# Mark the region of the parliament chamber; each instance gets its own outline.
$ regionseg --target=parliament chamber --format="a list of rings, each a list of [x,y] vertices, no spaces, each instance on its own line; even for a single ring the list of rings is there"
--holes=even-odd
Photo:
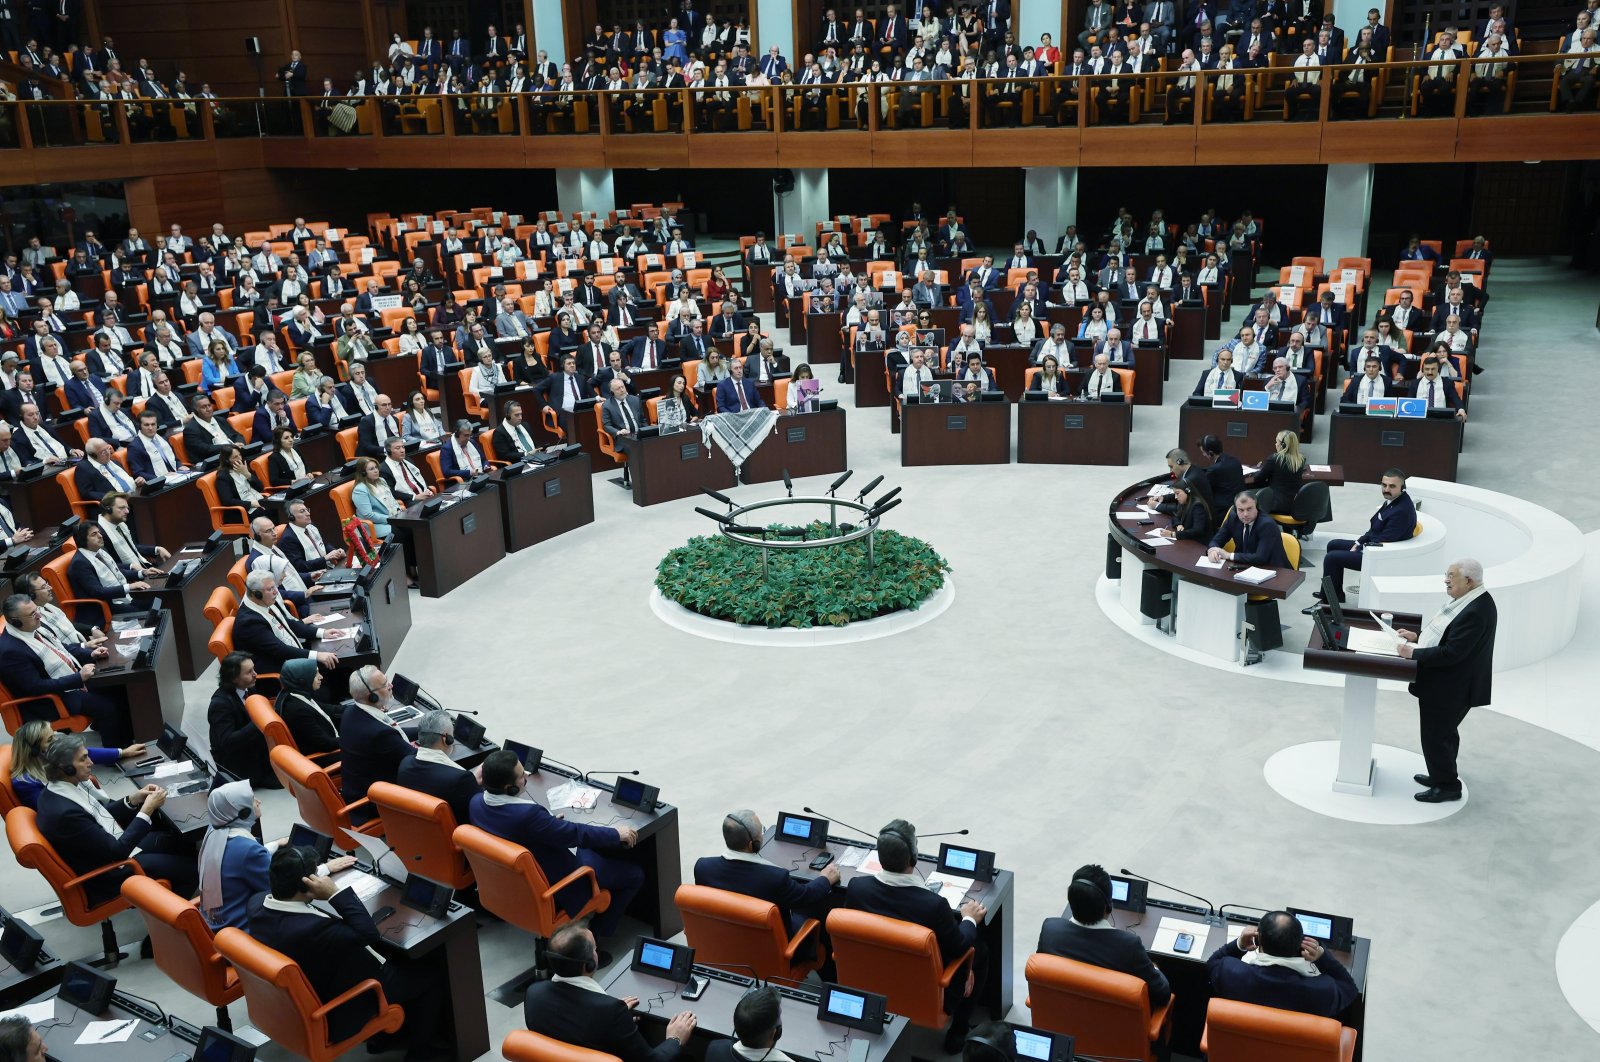
[[[0,814],[0,1060],[383,1058],[576,1062],[1173,1059],[1460,1059],[1491,1051],[1586,1058],[1600,1033],[1593,811],[1560,795],[1593,770],[1600,740],[1586,681],[1600,609],[1600,520],[1586,402],[1600,345],[1598,4],[991,1],[939,5],[601,0],[0,0],[0,721]],[[1409,627],[1436,656],[1465,578],[1507,618],[1483,657],[1448,664],[1495,680],[1449,727],[1462,778],[1442,790],[1422,656],[1357,646]],[[930,550],[938,593],[922,599],[879,578],[912,542]],[[781,623],[798,599],[861,607],[879,595],[911,604]],[[823,586],[826,557],[860,557],[836,599]]]

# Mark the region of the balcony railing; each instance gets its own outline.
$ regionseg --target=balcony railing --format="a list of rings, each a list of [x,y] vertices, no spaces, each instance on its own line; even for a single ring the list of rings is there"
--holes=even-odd
[[[993,165],[995,145],[1047,148],[1050,163],[1091,165],[1127,162],[1118,143],[1178,156],[1193,149],[1196,161],[1229,161],[1213,154],[1256,141],[1249,130],[1268,125],[1283,127],[1266,145],[1298,162],[1493,157],[1592,157],[1600,153],[1600,134],[1573,135],[1597,119],[1595,86],[1569,74],[1564,55],[1527,55],[1498,60],[1411,61],[1315,67],[1316,84],[1297,83],[1295,67],[1280,65],[1246,71],[1159,71],[1129,75],[789,85],[376,97],[248,98],[176,101],[19,101],[0,104],[0,150],[261,141],[274,143],[262,165],[418,167],[429,163],[410,146],[435,140],[522,143],[524,165],[549,165],[548,141],[563,141],[562,165],[671,165],[764,166],[792,155],[799,161],[825,151],[820,165],[866,166],[896,158],[914,162],[920,144],[937,152],[941,165]],[[1415,122],[1407,136],[1373,135],[1371,123]],[[700,145],[721,145],[711,156],[696,154]],[[85,153],[71,152],[74,167],[84,165]]]

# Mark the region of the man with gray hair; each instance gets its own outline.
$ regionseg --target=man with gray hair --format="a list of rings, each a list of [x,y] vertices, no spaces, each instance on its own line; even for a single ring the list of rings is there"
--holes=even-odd
[[[343,796],[347,804],[363,800],[373,781],[397,782],[399,766],[412,752],[411,737],[386,712],[393,708],[392,683],[378,667],[366,664],[349,675],[348,690],[354,706],[346,709],[340,720],[340,737]],[[368,806],[351,812],[352,822],[361,823],[375,817],[376,811]]]
[[[1450,565],[1443,578],[1449,601],[1423,625],[1421,632],[1400,630],[1399,656],[1417,662],[1417,676],[1408,688],[1419,702],[1421,745],[1428,773],[1413,776],[1416,782],[1428,788],[1414,795],[1417,801],[1432,803],[1460,800],[1464,791],[1457,770],[1460,725],[1470,708],[1490,704],[1497,608],[1487,591],[1481,562],[1463,558]]]
[[[840,873],[835,862],[825,866],[815,878],[803,883],[792,876],[787,869],[768,862],[758,854],[764,839],[763,824],[753,810],[741,809],[728,812],[721,824],[725,853],[699,858],[694,867],[695,884],[742,894],[771,902],[777,906],[792,939],[809,918],[825,918],[832,888],[839,883]],[[803,959],[814,953],[814,940],[804,945]]]
[[[448,803],[458,825],[468,823],[471,798],[481,791],[481,775],[466,770],[451,757],[451,750],[454,744],[454,729],[452,716],[447,712],[437,709],[426,712],[418,722],[415,752],[402,760],[397,771],[396,784],[436,797]]]
[[[281,671],[283,663],[291,659],[314,658],[325,670],[331,670],[338,661],[333,652],[311,650],[305,647],[326,638],[332,639],[344,633],[332,628],[317,628],[290,615],[279,596],[277,580],[270,571],[258,568],[250,571],[245,577],[246,593],[235,616],[234,645],[237,650],[250,653],[262,671],[275,673]]]

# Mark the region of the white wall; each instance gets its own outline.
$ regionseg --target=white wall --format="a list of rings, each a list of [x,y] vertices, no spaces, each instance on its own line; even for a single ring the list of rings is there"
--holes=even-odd
[[[787,58],[792,68],[798,61],[800,54],[796,49],[793,26],[792,8],[789,0],[756,0],[756,31],[752,53],[757,56],[764,55],[773,44],[779,45],[781,54]],[[816,31],[806,29],[807,38],[798,43],[801,52],[810,47],[812,42],[809,35]],[[840,18],[849,18],[846,12]]]
[[[530,30],[534,41],[534,47],[547,53],[550,60],[558,65],[566,61],[563,14],[560,0],[529,0],[532,13]]]
[[[1055,242],[1063,233],[1067,225],[1075,223],[1078,200],[1078,173],[1076,167],[1039,167],[1024,169],[1024,229],[1034,228],[1049,250],[1054,251]],[[1018,232],[1015,238],[1020,238],[1024,233]]]
[[[1346,257],[1365,257],[1370,228],[1374,175],[1374,167],[1369,164],[1330,164],[1327,169],[1323,232],[1321,255],[1330,270],[1338,259]]]
[[[613,185],[612,172],[608,169],[557,169],[555,173],[557,190],[557,207],[565,216],[580,211],[592,211],[604,213],[617,207]]]

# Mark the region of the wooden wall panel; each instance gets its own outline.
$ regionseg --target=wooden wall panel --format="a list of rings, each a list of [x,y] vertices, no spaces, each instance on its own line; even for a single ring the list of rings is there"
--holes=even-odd
[[[179,68],[185,72],[194,86],[207,81],[219,95],[255,95],[257,88],[256,61],[245,53],[244,39],[253,36],[261,38],[263,77],[269,80],[278,66],[287,60],[288,45],[277,0],[101,0],[98,6],[101,31],[113,37],[119,54],[129,66],[140,57],[148,57],[159,76],[170,79]]]

